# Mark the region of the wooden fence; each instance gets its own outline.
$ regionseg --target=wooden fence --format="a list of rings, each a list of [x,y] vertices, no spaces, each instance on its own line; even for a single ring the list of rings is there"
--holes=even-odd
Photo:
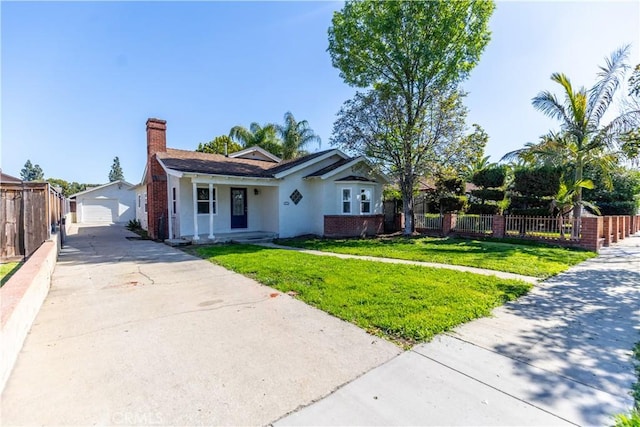
[[[51,237],[51,231],[59,227],[68,210],[65,198],[47,183],[40,183],[26,182],[21,184],[7,183],[0,184],[0,259],[7,260],[26,258],[38,249],[43,242]]]

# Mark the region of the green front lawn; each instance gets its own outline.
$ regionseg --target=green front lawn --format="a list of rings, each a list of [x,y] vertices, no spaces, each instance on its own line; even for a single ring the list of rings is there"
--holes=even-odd
[[[340,318],[353,323],[370,332],[404,345],[430,340],[433,336],[470,320],[490,314],[491,309],[526,293],[532,287],[524,282],[449,270],[311,255],[287,250],[272,249],[249,245],[217,245],[194,248],[195,252],[200,256],[224,267],[253,278],[259,282],[285,292],[289,292],[305,302]]]
[[[8,263],[4,263],[0,264],[0,287],[4,285],[14,273],[18,270],[21,265],[21,262],[10,262]]]
[[[501,241],[469,240],[463,239],[422,237],[414,238],[396,237],[394,238],[357,239],[287,239],[278,241],[279,244],[309,249],[346,254],[360,255],[468,266],[513,273],[542,278],[546,278],[559,273],[576,264],[595,256],[595,252],[530,243],[522,244]]]

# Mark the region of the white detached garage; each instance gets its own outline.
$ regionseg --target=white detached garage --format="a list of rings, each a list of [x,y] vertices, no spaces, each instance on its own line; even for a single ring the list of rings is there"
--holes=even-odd
[[[120,223],[135,219],[135,192],[131,191],[133,185],[123,180],[119,180],[98,187],[94,187],[69,197],[76,202],[76,222],[81,223]]]

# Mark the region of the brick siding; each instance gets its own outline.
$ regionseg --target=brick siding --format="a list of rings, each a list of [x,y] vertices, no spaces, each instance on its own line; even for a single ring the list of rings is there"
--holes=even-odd
[[[357,237],[372,236],[382,234],[384,230],[384,215],[365,215],[359,216],[337,215],[325,215],[324,220],[324,236],[329,237]]]
[[[166,174],[156,158],[156,153],[166,151],[166,121],[152,118],[147,121],[147,175],[145,179],[147,187],[148,225],[148,234],[153,239],[163,238],[168,238],[168,216],[167,179]]]

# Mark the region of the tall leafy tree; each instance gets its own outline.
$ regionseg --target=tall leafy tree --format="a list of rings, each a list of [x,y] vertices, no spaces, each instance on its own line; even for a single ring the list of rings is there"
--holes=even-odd
[[[317,143],[320,147],[321,140],[310,127],[307,120],[297,121],[291,112],[287,112],[284,116],[284,125],[277,125],[276,128],[282,141],[282,159],[287,160],[307,154],[305,147],[311,143]]]
[[[384,90],[373,90],[366,93],[357,93],[353,99],[346,102],[338,114],[338,118],[334,124],[331,143],[339,146],[348,151],[363,154],[371,159],[384,172],[393,176],[400,176],[406,162],[410,162],[415,173],[421,175],[428,175],[433,178],[456,175],[447,173],[463,164],[464,150],[463,145],[464,118],[467,112],[462,104],[460,95],[456,90],[431,98],[428,107],[429,119],[421,123],[420,132],[416,137],[408,154],[399,149],[403,143],[397,132],[397,123],[403,119],[405,110],[403,98]]]
[[[24,181],[42,181],[44,178],[44,174],[42,168],[37,164],[33,165],[30,160],[27,160],[21,172],[21,179]]]
[[[108,178],[109,178],[109,182],[112,182],[120,180],[124,180],[124,176],[123,171],[120,164],[119,157],[116,156],[113,161],[113,162]]]
[[[405,217],[405,233],[411,233],[413,226],[413,190],[420,171],[421,145],[431,118],[429,114],[433,111],[434,99],[442,97],[464,79],[476,64],[490,37],[488,22],[495,6],[491,1],[458,0],[454,1],[388,1],[348,1],[342,10],[334,14],[329,32],[329,51],[334,66],[340,70],[342,79],[352,86],[373,89],[376,93],[361,94],[354,100],[356,104],[376,102],[391,103],[400,109],[391,114],[393,121],[379,125],[386,128],[390,152],[384,153],[377,148],[363,151],[383,162],[392,161],[402,192]]]
[[[554,157],[559,161],[564,158],[564,163],[570,165],[573,170],[573,181],[567,184],[567,188],[572,188],[573,204],[573,215],[579,218],[582,214],[582,184],[585,180],[583,174],[585,166],[591,164],[598,165],[602,170],[612,169],[616,164],[618,149],[624,142],[622,137],[637,126],[640,111],[632,110],[624,112],[606,124],[602,123],[604,116],[614,101],[614,97],[624,78],[627,67],[625,62],[629,51],[629,45],[613,52],[604,65],[600,67],[599,78],[595,85],[589,90],[583,87],[576,90],[567,76],[561,73],[554,73],[551,77],[552,81],[560,85],[564,99],[560,101],[556,95],[548,91],[540,92],[532,101],[534,107],[546,115],[560,122],[561,132],[551,133],[538,144],[531,145],[524,150],[524,155],[531,154],[550,158]]]
[[[221,135],[206,143],[200,143],[195,151],[200,152],[214,154],[219,154],[224,155],[236,152],[241,150],[242,148],[239,144],[234,141],[227,135]]]
[[[248,148],[254,146],[258,146],[279,157],[282,156],[282,143],[277,134],[277,127],[273,124],[266,124],[262,126],[255,122],[253,122],[248,129],[242,126],[235,126],[230,130],[229,137],[238,143],[244,148]]]

